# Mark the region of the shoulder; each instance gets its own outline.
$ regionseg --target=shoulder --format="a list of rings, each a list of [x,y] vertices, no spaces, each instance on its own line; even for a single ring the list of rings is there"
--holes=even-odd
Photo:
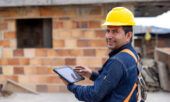
[[[122,52],[120,51],[119,53],[114,56],[113,56],[109,59],[113,60],[117,60],[123,64],[127,65],[128,64],[132,64],[136,63],[135,59],[128,53],[126,52]],[[133,54],[137,57],[137,54],[135,50],[131,50]]]

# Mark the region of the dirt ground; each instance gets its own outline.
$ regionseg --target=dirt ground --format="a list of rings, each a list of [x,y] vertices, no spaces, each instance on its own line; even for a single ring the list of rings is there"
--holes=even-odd
[[[0,102],[79,102],[74,96],[73,94],[69,93],[41,93],[37,95],[22,93],[15,93],[10,96],[8,97],[0,97]],[[169,92],[165,92],[159,91],[161,92],[150,92],[148,93],[148,97],[146,102],[170,102],[170,92],[168,93]]]

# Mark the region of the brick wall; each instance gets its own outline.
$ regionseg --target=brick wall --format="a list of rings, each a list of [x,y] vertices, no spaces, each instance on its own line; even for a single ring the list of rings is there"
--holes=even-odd
[[[0,47],[2,47],[1,57],[0,62],[0,83],[4,83],[8,79],[13,80],[23,85],[39,92],[65,92],[66,88],[56,74],[51,71],[54,66],[68,65],[72,66],[79,65],[84,65],[93,69],[94,70],[100,68],[103,62],[105,61],[107,53],[107,49],[105,46],[104,32],[101,28],[102,21],[104,18],[105,9],[101,6],[95,6],[68,6],[46,7],[29,7],[7,8],[0,8],[0,33],[2,38],[0,41]],[[52,24],[53,22],[52,31],[52,38],[53,48],[31,48],[19,49],[17,48],[16,29],[16,18],[52,18]],[[91,83],[88,79],[80,83],[89,84]]]

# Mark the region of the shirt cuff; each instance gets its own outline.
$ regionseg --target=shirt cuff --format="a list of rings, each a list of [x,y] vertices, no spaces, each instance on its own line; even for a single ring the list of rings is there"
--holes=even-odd
[[[94,81],[98,76],[99,74],[96,72],[92,72],[90,79],[90,80]]]
[[[68,90],[74,93],[74,92],[76,89],[77,85],[73,84],[68,84],[67,87]]]

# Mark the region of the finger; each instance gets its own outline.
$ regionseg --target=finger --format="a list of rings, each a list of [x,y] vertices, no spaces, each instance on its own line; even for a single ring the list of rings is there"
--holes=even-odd
[[[82,68],[76,68],[73,70],[82,70]]]
[[[77,66],[74,68],[78,68],[85,69],[85,68],[81,66]]]
[[[73,69],[76,71],[85,70],[83,68],[77,68]]]

